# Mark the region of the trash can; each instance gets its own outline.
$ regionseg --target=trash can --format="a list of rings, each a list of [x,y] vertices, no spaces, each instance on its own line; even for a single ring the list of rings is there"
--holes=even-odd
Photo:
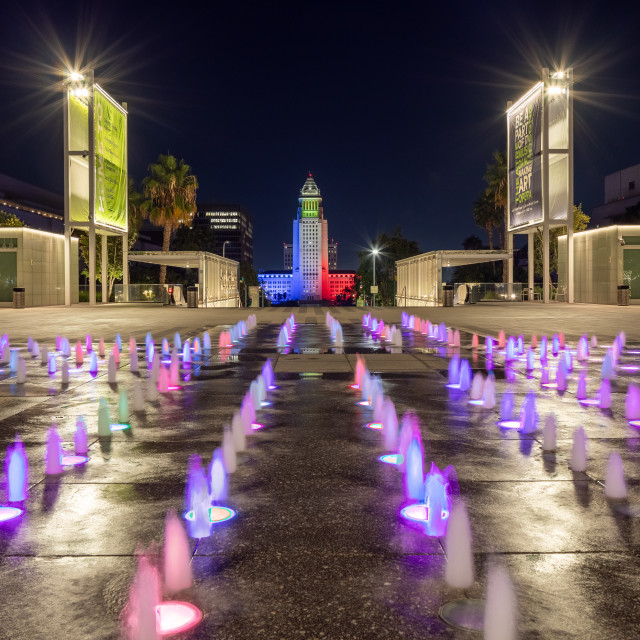
[[[196,308],[198,305],[198,290],[196,286],[187,287],[187,307],[192,308]]]
[[[443,301],[443,307],[453,307],[453,300],[454,296],[453,291],[453,285],[443,285],[443,294],[444,292]]]
[[[630,285],[620,285],[617,287],[618,291],[618,306],[628,306],[630,299]]]
[[[26,307],[25,298],[25,287],[14,287],[13,290],[13,309],[22,309]]]

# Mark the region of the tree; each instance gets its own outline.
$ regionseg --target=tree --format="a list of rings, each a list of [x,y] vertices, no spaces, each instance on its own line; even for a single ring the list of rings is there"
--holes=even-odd
[[[173,249],[177,251],[205,251],[212,252],[215,242],[215,235],[214,231],[207,228],[196,228],[185,226],[181,226],[175,232],[172,242]]]
[[[499,216],[502,222],[498,227],[500,238],[500,243],[503,250],[506,248],[505,242],[507,231],[507,220],[506,216],[507,204],[507,180],[508,176],[506,156],[506,152],[502,152],[498,150],[494,150],[492,155],[493,161],[488,164],[485,172],[484,179],[488,186],[486,192],[489,196],[493,198],[494,207],[497,216]],[[507,261],[503,261],[503,282],[508,282],[508,274]]]
[[[22,227],[26,226],[23,221],[18,218],[14,213],[8,212],[4,210],[0,210],[0,227]]]
[[[108,260],[107,273],[108,299],[110,299],[113,287],[116,281],[122,279],[123,271],[122,238],[118,236],[105,236],[97,233],[96,240],[96,256],[101,256],[102,242],[106,240]],[[129,178],[128,183],[128,248],[130,249],[136,242],[145,213],[143,205],[143,196],[135,189],[135,182],[133,178]],[[89,252],[89,234],[82,232],[79,238],[79,247],[84,262],[87,267],[81,271],[83,275],[88,276]],[[96,280],[101,282],[103,277],[99,266],[96,270]]]
[[[489,245],[489,249],[494,250],[494,229],[500,229],[503,223],[503,219],[504,215],[502,211],[496,208],[495,203],[494,196],[486,191],[483,191],[478,197],[473,205],[473,216],[476,224],[486,230],[488,237]]]
[[[550,256],[549,269],[549,282],[551,285],[551,273],[557,273],[558,265],[558,237],[567,233],[567,226],[549,229],[549,252]],[[541,227],[535,232],[534,249],[534,269],[535,275],[542,279],[543,277],[543,231]],[[573,210],[573,226],[574,232],[585,230],[590,220],[589,216],[582,211],[582,202],[578,205],[574,205]]]
[[[169,251],[172,233],[180,226],[185,225],[190,226],[196,209],[196,191],[198,187],[197,178],[190,173],[190,166],[184,163],[183,159],[179,161],[173,156],[160,154],[157,162],[149,165],[149,175],[143,179],[143,191],[146,198],[145,207],[152,222],[157,225],[163,227],[163,251]],[[159,282],[164,285],[166,278],[166,265],[161,265]]]
[[[239,283],[238,281],[240,298],[242,303],[249,298],[248,291],[248,286],[258,286],[259,284],[257,273],[252,264],[248,262],[241,262],[239,265]]]
[[[389,236],[383,232],[379,233],[372,245],[379,248],[379,252],[376,256],[376,284],[378,288],[378,293],[376,297],[382,305],[393,305],[395,301],[395,285],[396,279],[395,262],[421,253],[417,241],[408,240],[403,236],[401,227],[396,227]],[[360,295],[367,295],[373,282],[373,263],[371,251],[367,250],[358,252],[360,263],[357,273],[357,287]]]

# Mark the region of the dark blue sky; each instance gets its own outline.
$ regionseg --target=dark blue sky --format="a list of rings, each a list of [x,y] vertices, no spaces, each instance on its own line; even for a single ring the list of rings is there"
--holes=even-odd
[[[191,4],[137,8],[137,3],[105,3],[71,3],[52,12],[31,2],[4,3],[0,37],[0,172],[61,193],[62,189],[62,116],[53,69],[61,67],[62,51],[73,61],[76,51],[85,51],[83,62],[95,61],[97,79],[117,100],[129,102],[129,173],[140,182],[150,161],[167,151],[188,161],[200,181],[199,200],[237,201],[252,211],[255,227],[255,265],[259,268],[282,268],[281,242],[290,241],[299,190],[311,169],[322,192],[330,235],[340,243],[339,267],[356,268],[356,251],[367,246],[376,233],[401,225],[406,236],[418,240],[422,250],[457,248],[471,232],[486,237],[472,222],[471,205],[483,186],[482,176],[493,149],[506,147],[504,107],[538,79],[540,67],[574,66],[576,78],[575,197],[587,210],[602,201],[604,175],[640,162],[640,100],[638,10],[617,11],[613,4],[579,3],[579,12],[561,3],[443,3],[436,9],[429,3],[304,2]]]

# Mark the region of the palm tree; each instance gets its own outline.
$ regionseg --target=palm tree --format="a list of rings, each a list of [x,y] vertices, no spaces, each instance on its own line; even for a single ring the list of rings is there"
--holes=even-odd
[[[488,235],[489,247],[492,251],[494,248],[494,230],[502,225],[502,220],[500,212],[495,208],[493,196],[483,191],[476,200],[473,205],[473,215],[475,223],[479,226],[485,229]]]
[[[502,249],[506,249],[505,242],[508,227],[507,220],[507,184],[508,174],[506,156],[506,152],[502,152],[498,150],[494,150],[492,155],[493,161],[487,165],[484,179],[487,183],[487,194],[493,198],[494,207],[496,212],[500,212],[504,226],[500,224],[500,232]],[[508,278],[507,260],[503,265],[503,282],[507,282]]]
[[[145,204],[150,218],[154,224],[163,227],[163,251],[169,251],[172,233],[182,224],[191,225],[196,208],[196,191],[198,187],[197,178],[190,173],[190,166],[184,163],[184,160],[177,161],[174,156],[160,154],[157,162],[148,166],[150,175],[144,178],[143,183],[144,196],[149,199]],[[160,284],[164,284],[166,279],[166,265],[161,265],[160,274]]]

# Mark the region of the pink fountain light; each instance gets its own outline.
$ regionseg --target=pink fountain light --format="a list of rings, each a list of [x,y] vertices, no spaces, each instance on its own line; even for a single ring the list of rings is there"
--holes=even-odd
[[[162,603],[156,607],[157,623],[157,631],[162,635],[170,635],[183,632],[194,627],[202,620],[203,614],[196,606],[188,602],[172,601],[168,601]]]

